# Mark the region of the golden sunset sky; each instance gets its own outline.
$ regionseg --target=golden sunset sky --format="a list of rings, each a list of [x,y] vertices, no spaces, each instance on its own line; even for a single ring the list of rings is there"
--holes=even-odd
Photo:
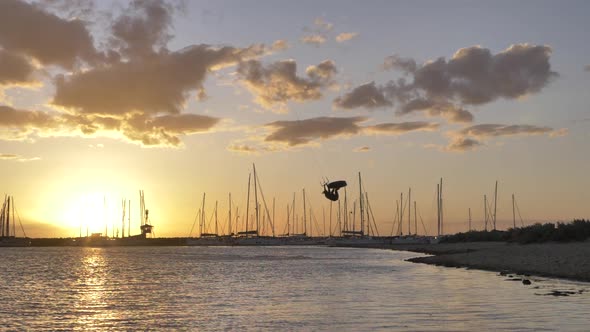
[[[590,110],[588,104],[590,82],[589,1],[184,1],[121,1],[1,0],[0,11],[0,189],[14,198],[24,229],[30,237],[78,236],[81,226],[95,233],[121,225],[121,199],[131,199],[133,233],[139,233],[139,189],[143,190],[157,236],[188,236],[206,192],[208,220],[218,200],[220,222],[226,223],[229,192],[242,220],[245,211],[248,177],[255,163],[269,209],[276,198],[276,233],[283,232],[288,206],[297,193],[296,214],[303,216],[301,192],[304,187],[320,230],[331,206],[321,193],[323,179],[348,181],[347,194],[350,204],[358,198],[358,171],[361,175],[381,235],[389,235],[401,191],[406,199],[409,186],[428,234],[436,233],[436,183],[444,178],[445,233],[467,230],[468,208],[472,209],[474,229],[483,229],[483,194],[493,197],[494,185],[498,180],[498,229],[512,226],[512,193],[516,198],[524,224],[590,217]]]

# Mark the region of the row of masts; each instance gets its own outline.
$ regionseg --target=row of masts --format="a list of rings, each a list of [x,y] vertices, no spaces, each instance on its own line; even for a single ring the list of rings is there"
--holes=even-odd
[[[492,203],[487,199],[487,195],[483,194],[484,214],[484,230],[487,231],[489,226],[493,231],[497,230],[497,210],[498,188],[498,181],[495,182],[494,192],[493,209],[492,208]],[[523,220],[515,198],[515,194],[512,194],[512,214],[513,228],[516,228],[516,213],[518,212],[519,217],[521,222],[521,226],[525,226]],[[473,230],[472,229],[471,207],[468,211],[469,217],[469,231]]]
[[[359,198],[351,203],[348,198],[346,187],[342,198],[336,202],[330,202],[328,231],[326,233],[326,215],[324,207],[322,211],[323,229],[320,228],[314,214],[306,195],[305,189],[302,190],[302,215],[297,213],[296,196],[294,192],[291,204],[287,204],[285,230],[278,236],[312,236],[315,220],[315,235],[334,236],[352,236],[379,235],[372,209],[369,202],[368,194],[363,187],[360,171],[358,175],[359,191]],[[260,236],[264,234],[275,237],[275,198],[272,202],[272,217],[264,197],[255,166],[253,166],[253,173],[249,174],[246,208],[245,214],[240,224],[239,209],[232,210],[232,203],[231,192],[229,195],[227,232],[221,231],[225,236]],[[407,198],[404,202],[404,193],[400,193],[400,199],[396,202],[397,210],[393,223],[391,236],[418,235],[419,231],[418,218],[420,220],[424,235],[428,234],[417,206],[417,202],[412,200],[412,188],[408,188]],[[204,193],[198,215],[200,236],[220,236],[220,229],[218,218],[218,201],[208,222],[205,211],[205,195]],[[496,181],[494,192],[493,209],[484,194],[484,228],[487,232],[489,226],[496,230],[497,222],[497,210],[498,182]],[[441,236],[445,234],[443,188],[443,178],[436,185],[436,206],[437,224],[436,235]],[[513,215],[513,226],[516,227],[516,212],[520,213],[513,193],[512,197]],[[468,207],[468,228],[472,231],[472,210]],[[337,212],[333,212],[333,204],[337,204]],[[407,219],[407,230],[402,226]],[[333,222],[334,214],[336,218],[335,226]],[[253,204],[253,213],[249,212]],[[259,194],[263,200],[259,202]]]
[[[0,237],[4,238],[7,237],[16,237],[16,218],[17,214],[14,202],[14,197],[6,195],[0,211]],[[26,237],[22,223],[20,225],[24,237]],[[20,217],[19,222],[20,224]]]
[[[362,179],[359,171],[359,199],[352,202],[352,211],[350,210],[346,189],[344,193],[343,204],[338,200],[338,210],[336,214],[336,229],[333,228],[333,201],[330,205],[328,225],[326,225],[326,216],[325,209],[322,209],[322,228],[311,206],[311,202],[307,199],[305,189],[302,189],[302,215],[297,214],[296,199],[296,193],[293,194],[292,204],[287,204],[287,215],[285,229],[279,236],[297,236],[330,235],[351,236],[378,235],[375,219],[369,201],[367,192],[363,192]],[[275,229],[275,199],[272,200],[272,214],[266,202],[254,164],[253,172],[249,174],[246,206],[246,210],[241,223],[239,221],[239,211],[237,206],[233,215],[231,192],[228,196],[227,232],[221,230],[218,217],[218,201],[215,202],[214,210],[208,221],[205,207],[206,193],[203,194],[199,210],[189,236],[192,232],[198,219],[200,237],[237,236],[246,237],[261,236],[265,235],[273,237],[277,236]],[[356,215],[360,215],[360,224],[357,224]],[[249,212],[253,204],[253,213]],[[250,196],[253,190],[253,197]],[[357,204],[359,208],[357,213]]]
[[[112,233],[111,238],[119,238],[119,230],[120,232],[120,238],[131,237],[131,200],[125,199],[121,199],[121,228],[115,227],[115,218],[113,221],[111,231]],[[153,226],[149,224],[149,211],[146,207],[145,202],[145,198],[143,190],[139,190],[139,205],[140,227],[141,235],[151,234],[152,232]],[[109,237],[108,234],[108,220],[109,218],[106,213],[107,211],[107,201],[105,195],[103,199],[104,217],[104,234],[94,233],[105,237]],[[90,225],[86,224],[86,237],[91,236],[89,226]],[[79,238],[83,237],[82,231],[83,227],[81,222],[79,232]],[[124,232],[127,227],[127,233]]]

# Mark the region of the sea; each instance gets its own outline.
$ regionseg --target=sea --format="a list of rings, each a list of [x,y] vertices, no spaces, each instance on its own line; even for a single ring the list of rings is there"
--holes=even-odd
[[[532,285],[525,285],[514,276],[502,276],[495,272],[441,267],[406,262],[405,259],[422,255],[408,252],[387,250],[319,247],[115,247],[103,248],[51,247],[45,248],[32,247],[28,248],[0,248],[0,330],[131,331],[137,330],[194,331],[471,331],[588,331],[590,327],[590,284],[557,279],[530,277]]]

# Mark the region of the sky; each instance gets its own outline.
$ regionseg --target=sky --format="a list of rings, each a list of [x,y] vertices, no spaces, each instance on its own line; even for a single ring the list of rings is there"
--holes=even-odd
[[[588,103],[590,83],[590,45],[586,43],[590,5],[587,1],[184,1],[0,0],[0,189],[12,196],[27,237],[75,237],[82,231],[114,233],[122,227],[122,200],[130,200],[132,233],[139,233],[139,190],[143,190],[156,236],[195,236],[204,192],[207,229],[211,230],[217,201],[220,232],[227,232],[229,196],[231,192],[233,223],[242,229],[247,207],[248,179],[255,163],[261,191],[277,234],[285,232],[288,211],[297,218],[300,231],[303,214],[302,190],[306,191],[306,218],[311,218],[312,234],[324,234],[335,228],[338,205],[323,197],[321,183],[344,179],[349,185],[340,191],[342,207],[345,189],[349,212],[358,222],[359,172],[380,236],[393,233],[401,193],[406,207],[409,187],[418,212],[418,234],[436,234],[436,184],[443,178],[444,232],[467,231],[470,209],[473,229],[484,229],[484,194],[493,203],[494,187],[498,180],[497,229],[513,226],[512,194],[515,198],[517,226],[590,217],[590,175],[590,108]],[[408,234],[406,213],[402,233]]]

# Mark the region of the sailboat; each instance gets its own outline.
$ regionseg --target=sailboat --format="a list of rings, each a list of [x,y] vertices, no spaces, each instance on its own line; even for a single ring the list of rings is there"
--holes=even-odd
[[[245,231],[238,231],[234,244],[242,246],[275,246],[284,244],[284,239],[279,237],[275,237],[274,222],[269,213],[256,170],[254,163],[253,165],[253,170],[254,202],[254,221],[255,225],[249,225],[250,186],[251,182],[251,178],[249,175],[248,188],[248,194],[246,206]],[[264,220],[268,220],[272,235],[273,236],[265,236],[260,233],[260,218],[262,205],[258,202],[258,193],[260,192],[264,208],[263,214]],[[249,226],[253,226],[254,229],[249,229]]]
[[[6,196],[0,212],[0,247],[21,247],[30,246],[31,240],[25,236],[26,237],[16,237],[16,225],[15,210],[14,197],[10,196]],[[24,228],[23,230],[23,236],[24,234]],[[22,223],[21,226],[22,229]]]

